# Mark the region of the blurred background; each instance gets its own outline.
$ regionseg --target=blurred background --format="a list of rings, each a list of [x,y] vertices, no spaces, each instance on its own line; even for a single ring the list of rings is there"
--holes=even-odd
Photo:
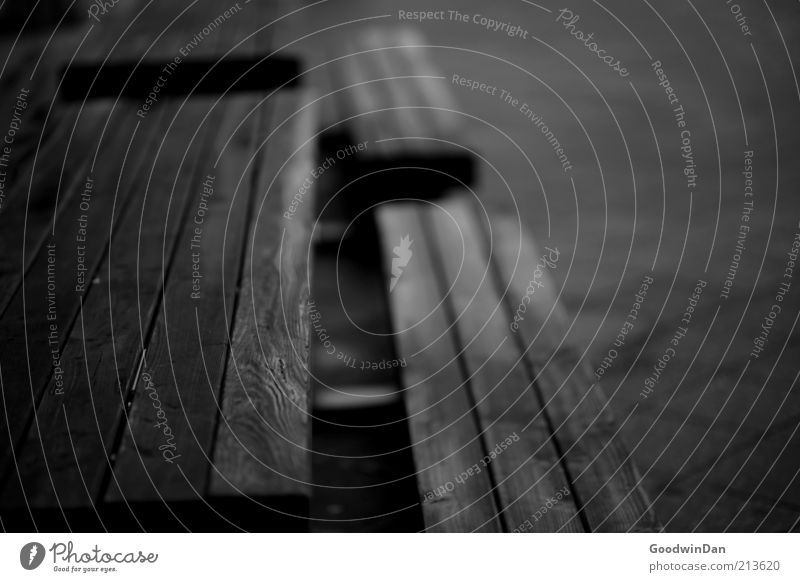
[[[308,63],[324,63],[341,55],[342,40],[365,22],[342,23],[373,17],[383,25],[398,25],[398,11],[459,11],[470,16],[470,22],[445,20],[411,23],[423,31],[439,72],[451,81],[454,74],[498,88],[495,95],[451,85],[467,125],[466,140],[484,156],[475,192],[487,207],[516,212],[540,245],[556,246],[569,257],[552,272],[571,317],[571,334],[597,369],[614,348],[617,354],[601,379],[658,515],[670,531],[785,531],[796,527],[800,509],[799,402],[797,348],[798,282],[792,282],[763,352],[756,359],[749,356],[778,292],[800,224],[800,200],[796,193],[800,94],[796,77],[800,20],[796,4],[789,2],[739,2],[748,30],[724,2],[573,1],[568,7],[579,19],[572,30],[557,21],[563,6],[547,2],[330,2],[308,7],[306,27],[285,35],[286,41],[313,34],[291,47],[307,50]],[[645,384],[680,324],[690,296],[700,279],[708,282],[676,358],[665,367],[652,394],[642,399]],[[567,173],[547,137],[518,109],[524,103],[541,116],[567,154],[572,167]],[[581,30],[626,67],[630,75],[622,78],[569,32]],[[623,347],[613,345],[647,276],[653,280]],[[493,31],[471,21],[478,14],[525,29],[528,39]],[[697,177],[695,189],[687,188],[682,130],[689,129]],[[721,297],[736,252],[740,224],[750,226],[729,296]],[[652,63],[659,61],[680,103],[671,104]],[[753,198],[745,197],[745,152],[751,152]],[[684,107],[686,128],[678,127],[673,108]],[[748,223],[741,222],[746,200],[755,202]],[[520,100],[517,108],[501,99],[502,89]]]
[[[569,340],[579,345],[599,377],[654,507],[667,531],[797,531],[800,514],[800,402],[797,323],[800,291],[791,251],[800,234],[800,198],[797,194],[800,99],[796,62],[799,56],[800,11],[796,2],[574,0],[566,7],[547,0],[457,1],[323,0],[303,3],[269,2],[283,18],[273,25],[272,49],[301,56],[308,80],[323,95],[336,89],[331,62],[342,56],[347,39],[369,26],[411,26],[420,32],[463,117],[464,142],[481,155],[474,194],[490,210],[514,213],[539,244],[559,248],[563,257],[551,272],[570,317]],[[311,334],[316,410],[314,433],[316,495],[311,502],[317,530],[416,530],[421,526],[417,511],[394,512],[415,502],[415,495],[403,480],[414,467],[408,451],[385,457],[408,441],[396,370],[351,374],[325,359],[324,350]],[[361,248],[350,263],[340,248],[317,248],[313,291],[341,345],[360,358],[375,361],[396,355],[390,339],[366,340],[349,326],[348,306],[375,329],[390,331],[387,304],[367,290],[381,285],[380,258]],[[14,89],[25,77],[12,66],[26,40],[47,40],[64,9],[7,1],[0,4],[3,118],[12,116]],[[352,401],[330,393],[325,384],[370,397],[368,420],[352,411]],[[627,70],[624,76],[600,59],[575,32],[593,33],[592,42]],[[87,27],[89,2],[61,21],[62,30]],[[679,327],[688,328],[669,364],[658,365]],[[519,28],[514,36],[481,25],[480,15]],[[454,75],[498,88],[493,94],[453,83]],[[699,280],[703,289],[688,326],[682,320]],[[615,342],[634,304],[641,305],[622,345]],[[444,11],[441,19],[418,22],[399,14]],[[323,100],[323,126],[337,122],[331,97]],[[552,139],[520,108],[524,103],[552,133]],[[114,15],[132,14],[134,3],[119,0]],[[663,74],[676,98],[671,104]],[[469,15],[466,23],[448,11]],[[643,296],[642,281],[652,281]]]

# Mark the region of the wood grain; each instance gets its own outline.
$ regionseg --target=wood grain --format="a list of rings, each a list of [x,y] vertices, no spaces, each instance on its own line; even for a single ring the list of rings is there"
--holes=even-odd
[[[443,303],[445,299],[432,274],[436,267],[431,257],[418,209],[411,205],[385,205],[378,208],[377,217],[384,255],[389,258],[402,238],[408,236],[412,241],[413,256],[389,296],[398,354],[408,362],[401,374],[426,530],[434,532],[501,531],[502,527],[489,473],[480,464],[485,455],[477,420],[465,381],[464,372]],[[471,470],[473,474],[459,483],[460,475]],[[477,463],[479,469],[476,473],[473,468]]]
[[[33,370],[26,411],[21,381],[25,359],[20,358],[17,367],[3,362],[5,405],[12,411],[12,435],[16,438],[24,431],[40,393],[35,387],[47,382],[37,414],[23,444],[2,450],[6,467],[15,451],[17,471],[6,476],[2,507],[19,507],[28,502],[35,508],[87,508],[90,516],[109,515],[107,508],[99,506],[120,423],[162,293],[163,279],[171,273],[172,253],[180,234],[186,235],[196,206],[200,180],[195,179],[202,158],[204,174],[213,164],[208,151],[215,144],[217,155],[231,137],[222,167],[230,184],[235,182],[240,154],[250,146],[248,131],[257,125],[260,115],[253,98],[231,101],[191,97],[191,103],[163,98],[145,120],[136,116],[137,101],[102,101],[69,107],[95,120],[94,126],[81,125],[77,134],[94,148],[83,147],[75,161],[80,163],[88,151],[99,150],[95,188],[91,209],[90,243],[86,244],[87,284],[80,294],[72,289],[74,280],[58,289],[59,318],[66,303],[70,325],[61,330],[63,391],[45,365]],[[87,62],[100,64],[104,58],[134,61],[146,52],[153,57],[172,57],[186,41],[186,35],[207,23],[219,12],[219,4],[201,0],[190,13],[183,10],[192,2],[162,4],[142,19],[133,19],[145,3],[111,12],[95,49],[78,55]],[[252,55],[255,50],[255,37],[245,42],[228,27],[192,50],[191,59],[205,59],[216,51]],[[14,325],[2,327],[19,351],[23,349],[21,322],[36,323],[44,317],[24,313],[20,292],[3,317]],[[64,210],[56,222],[57,239],[74,245],[76,213],[69,203],[81,193],[71,191],[59,199]],[[214,221],[208,258],[223,244],[225,213]],[[234,240],[224,260],[216,260],[216,267],[236,262],[241,245]],[[179,16],[183,26],[159,38],[152,34]],[[57,264],[57,281],[74,276],[74,265]],[[218,340],[205,340],[223,354],[227,329],[222,324]],[[238,30],[257,25],[265,17],[262,10],[259,18],[238,18]],[[217,127],[220,112],[227,112],[228,127],[223,136],[207,126]],[[133,127],[139,127],[139,141],[128,153],[126,140]],[[47,259],[45,250],[36,257],[31,271],[39,272]],[[47,192],[47,182],[34,180],[34,197]],[[145,171],[122,170],[124,155]],[[34,216],[43,229],[50,218],[43,212]],[[215,407],[211,408],[206,433],[212,434]],[[249,195],[250,181],[245,178],[242,199]],[[223,309],[209,309],[219,318],[225,319]],[[201,367],[196,359],[190,369],[195,375]],[[40,287],[45,279],[42,275],[32,280]],[[47,349],[47,343],[36,342],[36,349]],[[123,29],[130,35],[121,46]],[[126,518],[112,511],[114,521]],[[114,196],[117,180],[123,188]],[[177,273],[187,276],[185,264]],[[217,139],[204,140],[205,132]],[[104,129],[102,147],[97,145]],[[39,359],[49,362],[43,351]]]
[[[453,197],[436,206],[424,206],[420,210],[426,217],[428,237],[424,243],[435,249],[440,258],[437,272],[443,289],[449,289],[448,299],[452,304],[461,354],[470,378],[469,383],[480,420],[482,436],[487,453],[500,451],[489,466],[493,474],[508,530],[524,526],[524,531],[583,531],[570,490],[570,483],[564,472],[556,443],[532,387],[532,379],[525,368],[522,354],[510,331],[508,313],[499,294],[495,276],[471,201],[465,198]],[[560,492],[559,503],[547,503]],[[519,438],[505,448],[511,435]]]
[[[256,102],[252,97],[230,99],[226,104],[227,114],[221,130],[214,138],[211,163],[200,171],[205,177],[202,183],[195,183],[191,213],[183,223],[175,262],[167,282],[162,303],[136,385],[126,430],[118,452],[114,472],[114,482],[120,487],[110,489],[106,500],[192,499],[200,496],[205,484],[219,388],[227,349],[228,326],[236,291],[243,234],[246,230],[247,210],[251,194],[253,137],[262,114],[258,109],[242,124]],[[203,184],[208,180],[214,193],[206,199],[208,208],[203,217],[198,215],[203,193]],[[193,249],[192,242],[196,226],[201,232]],[[170,463],[166,450],[181,456]],[[192,277],[196,264],[201,277]],[[213,160],[218,157],[220,162],[214,167]],[[202,224],[195,223],[195,218],[202,219]]]
[[[124,143],[125,147],[107,146],[109,136],[98,142],[90,209],[91,233],[84,242],[78,240],[81,225],[78,220],[83,214],[77,199],[59,215],[49,244],[37,255],[23,284],[11,300],[8,308],[0,320],[0,339],[6,347],[0,355],[0,363],[4,377],[3,412],[0,416],[0,435],[10,435],[11,443],[18,443],[28,426],[35,408],[49,379],[56,376],[53,355],[58,359],[72,330],[86,289],[76,293],[78,252],[82,252],[89,279],[98,268],[108,240],[108,234],[120,217],[134,188],[135,176],[141,167],[149,150],[147,146],[158,130],[153,126],[138,131],[134,110],[121,108],[111,114],[110,122],[115,128],[114,140]],[[8,472],[13,448],[9,446],[0,452],[3,470]],[[130,155],[127,146],[131,140]],[[77,185],[83,190],[84,184]]]
[[[143,365],[115,466],[111,485],[105,496],[106,502],[164,500],[171,503],[182,500],[200,500],[207,487],[221,386],[226,364],[231,319],[238,289],[243,250],[249,226],[256,168],[259,161],[255,156],[258,136],[270,119],[271,101],[228,96],[222,103],[227,112],[223,128],[213,139],[214,166],[207,167],[213,190],[198,235],[195,222],[188,221],[181,236],[185,244],[179,249],[175,266],[172,270]],[[271,13],[262,6],[253,4],[243,9],[252,11],[241,17],[237,33],[222,35],[217,52],[251,55],[263,48],[265,36],[250,36]],[[168,418],[169,435],[152,429],[158,414]],[[201,278],[193,280],[193,260],[199,260]],[[201,9],[219,11],[218,5],[204,1]],[[196,184],[195,207],[201,200],[201,184]],[[200,238],[193,250],[190,244],[194,234]],[[159,411],[154,408],[152,398],[157,392]],[[198,507],[211,508],[205,500]]]
[[[540,281],[544,287],[538,289],[519,327],[518,340],[528,355],[535,381],[557,439],[563,452],[579,505],[592,531],[658,530],[659,525],[641,484],[641,479],[619,435],[618,427],[607,405],[606,399],[577,347],[568,341],[568,317],[558,298],[554,280],[544,269]],[[507,290],[506,296],[509,313],[513,313],[535,271],[537,263],[545,250],[537,246],[528,234],[522,233],[516,220],[507,216],[494,216],[491,221],[491,241],[494,246],[493,258],[498,266],[502,288]]]
[[[316,164],[316,151],[313,137],[318,121],[315,108],[308,95],[285,92],[277,97],[273,119],[258,142],[264,145],[258,156],[259,173],[254,222],[245,252],[245,264],[223,390],[222,412],[214,450],[214,463],[209,492],[213,495],[243,494],[250,496],[300,495],[310,497],[310,424],[308,416],[308,316],[310,233],[314,204],[313,190],[306,192],[296,211],[287,218],[293,198]]]
[[[64,103],[60,98],[64,69],[70,61],[101,62],[110,46],[118,40],[123,28],[110,26],[89,30],[65,27],[53,35],[37,35],[32,38],[22,38],[11,53],[3,77],[4,82],[13,83],[16,88],[4,94],[2,114],[11,119],[18,90],[29,89],[28,106],[22,115],[21,128],[10,155],[10,165],[7,169],[6,198],[0,208],[0,242],[6,250],[0,260],[0,315],[7,308],[23,277],[52,234],[53,224],[61,219],[62,209],[78,203],[71,202],[82,190],[101,136],[107,141],[109,115],[116,105],[112,101]],[[139,45],[132,42],[125,50],[134,52]]]
[[[203,139],[209,127],[218,125],[217,114],[207,123],[199,123],[214,104],[208,100],[195,100],[177,113],[177,104],[163,109],[174,125],[163,138],[153,145],[159,156],[135,182],[135,201],[114,232],[97,275],[89,285],[91,291],[82,304],[77,323],[61,355],[64,369],[64,392],[58,394],[52,377],[36,412],[36,424],[47,429],[30,431],[18,457],[19,475],[31,504],[39,507],[56,506],[76,507],[92,505],[98,499],[131,384],[139,363],[151,322],[161,295],[162,273],[169,272],[180,228],[187,218],[189,201],[194,199],[199,160],[207,161]]]

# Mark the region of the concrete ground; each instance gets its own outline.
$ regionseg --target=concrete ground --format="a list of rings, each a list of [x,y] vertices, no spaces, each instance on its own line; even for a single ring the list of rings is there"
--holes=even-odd
[[[594,369],[606,361],[602,381],[657,512],[668,531],[797,531],[800,512],[798,341],[800,278],[790,268],[792,244],[800,231],[800,201],[795,192],[800,170],[797,164],[799,93],[793,61],[799,57],[800,8],[794,3],[741,2],[739,21],[725,2],[573,1],[570,19],[551,0],[446,3],[435,0],[404,2],[330,0],[310,5],[278,27],[278,40],[305,54],[310,67],[342,55],[344,38],[368,24],[399,25],[398,11],[445,10],[445,19],[415,24],[433,47],[430,52],[464,113],[464,139],[485,157],[475,193],[493,211],[515,212],[540,243],[558,247],[567,257],[553,273],[573,321],[569,339],[584,347]],[[569,33],[581,29],[629,72],[624,77]],[[622,344],[614,343],[645,279],[652,282]],[[478,14],[520,29],[516,37],[489,30],[472,20]],[[453,74],[498,88],[494,95],[453,85]],[[322,89],[330,84],[327,65],[310,74]],[[551,140],[525,115],[530,109],[552,130]],[[670,340],[681,327],[686,328],[672,356]],[[702,293],[694,306],[689,299],[699,280]],[[560,161],[551,141],[556,138],[564,150]],[[468,20],[449,18],[454,5]],[[690,322],[683,314],[694,307]]]

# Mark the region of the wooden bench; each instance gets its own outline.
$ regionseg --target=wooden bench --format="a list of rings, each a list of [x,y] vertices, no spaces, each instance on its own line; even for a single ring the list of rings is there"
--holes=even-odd
[[[387,272],[402,240],[411,241],[410,253],[390,297],[397,349],[408,365],[401,370],[426,531],[650,531],[659,527],[601,391],[578,347],[562,343],[569,323],[548,270],[567,260],[557,249],[538,248],[513,217],[482,215],[473,201],[463,194],[432,204],[404,203],[382,205],[377,214]]]
[[[293,68],[284,61],[256,86],[220,84],[216,94],[192,92],[192,74],[183,73],[183,90],[166,90],[144,111],[141,89],[158,80],[133,77],[135,91],[109,86],[100,66],[109,54],[114,66],[133,71],[141,58],[150,67],[171,62],[186,44],[226,8],[212,1],[152,3],[138,20],[131,18],[148,2],[126,3],[107,13],[78,49],[86,28],[57,34],[37,73],[59,79],[60,96],[39,129],[38,153],[11,158],[15,170],[0,215],[0,335],[4,348],[0,356],[0,526],[8,531],[227,530],[306,530],[310,489],[307,350],[307,253],[312,202],[299,207],[290,221],[283,216],[305,176],[316,165],[313,136],[318,122],[310,95],[301,89],[272,92],[267,88],[291,85]],[[251,3],[222,22],[178,66],[223,78],[265,54],[269,29],[249,37],[271,20],[263,4]],[[70,93],[93,68],[95,89]],[[31,97],[48,105],[53,95],[43,93]],[[61,77],[67,57],[77,65]]]
[[[369,179],[366,199],[359,200],[359,209],[375,206],[398,354],[407,364],[401,373],[426,531],[619,531],[656,529],[658,525],[601,392],[578,348],[562,343],[569,323],[550,277],[536,262],[551,252],[538,249],[516,221],[507,217],[478,215],[461,186],[471,183],[475,174],[471,153],[459,143],[461,120],[444,78],[435,71],[424,40],[411,29],[372,29],[354,37],[339,62],[334,90],[340,97],[339,117],[354,140],[369,143],[349,178],[356,181]],[[443,201],[435,198],[456,185],[461,193]],[[384,203],[392,198],[414,199],[418,202]],[[536,290],[526,297],[528,284]]]

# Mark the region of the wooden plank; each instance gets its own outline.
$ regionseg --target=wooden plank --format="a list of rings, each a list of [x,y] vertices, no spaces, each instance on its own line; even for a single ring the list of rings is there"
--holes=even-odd
[[[444,298],[432,275],[434,267],[418,211],[414,205],[385,205],[378,208],[377,217],[384,255],[390,258],[405,236],[412,241],[413,255],[389,296],[398,352],[408,362],[401,372],[424,518],[427,531],[502,531],[489,472],[479,466],[485,455],[472,402],[465,386],[464,370],[458,358],[447,315],[443,306]],[[459,480],[465,471],[469,477]]]
[[[283,92],[271,98],[276,110],[259,129],[255,162],[258,169],[252,226],[247,240],[238,301],[222,390],[222,402],[212,457],[214,461],[206,494],[221,515],[230,517],[240,527],[250,530],[307,530],[310,501],[310,424],[308,420],[308,353],[306,299],[308,295],[308,238],[313,201],[310,197],[296,211],[281,240],[277,236],[287,224],[284,213],[310,169],[316,143],[306,143],[318,124],[316,104],[299,111],[312,97],[304,92]],[[249,30],[257,31],[270,22],[267,11],[249,22]],[[255,35],[255,43],[264,51],[265,31]],[[232,508],[220,504],[232,499],[242,500]]]
[[[123,212],[133,190],[134,178],[144,162],[149,143],[158,130],[155,126],[139,129],[133,109],[119,108],[111,114],[108,124],[114,128],[113,137],[108,131],[102,138],[98,137],[91,187],[86,187],[87,182],[78,185],[80,192],[58,217],[48,246],[37,255],[22,286],[14,296],[0,321],[0,339],[6,347],[0,355],[0,364],[4,378],[3,409],[0,418],[0,438],[10,438],[11,443],[18,443],[28,426],[37,403],[49,378],[54,375],[58,390],[62,388],[63,372],[60,357],[80,307],[85,288],[75,291],[82,275],[79,265],[86,266],[86,276],[91,277],[98,267],[111,230]],[[0,453],[0,466],[4,472],[9,468],[13,447],[10,443]],[[89,193],[89,210],[80,206],[85,191]],[[114,143],[124,145],[107,145],[112,138]],[[87,236],[81,234],[85,225]]]
[[[207,493],[220,390],[227,356],[230,322],[240,275],[240,264],[252,209],[253,179],[259,158],[255,156],[257,143],[269,119],[274,97],[264,104],[254,100],[227,99],[227,107],[242,108],[238,120],[222,133],[214,148],[220,152],[219,164],[213,171],[216,176],[212,204],[203,223],[200,253],[203,263],[200,296],[187,303],[186,297],[191,297],[191,272],[179,264],[171,277],[143,367],[148,376],[141,375],[114,471],[114,478],[105,496],[106,502],[134,504],[137,520],[150,520],[145,529],[169,529],[184,528],[217,531],[221,529],[301,529],[306,523],[273,511],[270,506],[275,499],[287,515],[307,513],[308,498],[284,491],[281,497],[200,497]],[[151,402],[145,393],[150,382],[156,383],[166,378],[165,383],[157,386],[160,407],[170,421],[170,443],[181,443],[178,455],[165,462],[163,452],[155,449],[152,427],[148,424],[153,414]],[[262,7],[248,14],[245,33],[258,31],[271,13]],[[262,30],[234,51],[263,51],[267,38]],[[221,41],[232,49],[239,42],[236,37],[227,37]],[[149,503],[158,498],[168,505]],[[196,323],[202,313],[203,323]]]
[[[23,276],[48,240],[53,223],[61,219],[58,215],[83,188],[89,164],[94,161],[86,152],[95,150],[98,136],[108,132],[109,113],[115,105],[110,102],[63,103],[58,96],[64,91],[65,65],[89,62],[99,65],[107,60],[138,58],[147,49],[151,55],[173,55],[180,46],[168,38],[152,39],[148,19],[136,17],[143,6],[128,2],[105,15],[100,26],[64,27],[51,38],[46,34],[20,40],[6,64],[5,72],[26,86],[31,85],[30,97],[31,105],[23,120],[23,129],[38,137],[28,155],[16,149],[12,152],[16,170],[9,176],[7,204],[0,205],[0,242],[6,250],[0,260],[0,315],[6,309]],[[169,11],[159,4],[159,14],[168,22],[178,14],[178,2],[169,5]]]
[[[23,277],[52,236],[52,223],[59,221],[58,213],[67,207],[75,205],[74,198],[82,193],[92,160],[85,152],[95,152],[101,129],[112,110],[111,103],[91,103],[83,107],[77,106],[61,109],[48,125],[56,125],[55,129],[42,129],[53,134],[44,137],[40,149],[20,161],[15,173],[9,177],[7,188],[8,197],[0,211],[0,245],[5,250],[0,256],[0,314],[5,312],[14,294],[18,292]]]
[[[535,242],[531,236],[524,232],[520,221],[507,216],[492,214],[490,223],[481,222],[481,231],[487,245],[491,245],[493,252],[493,258],[499,272],[501,286],[500,293],[506,297],[509,307],[515,313],[527,289],[543,251]],[[535,296],[536,300],[526,304],[524,319],[530,323],[527,328],[528,333],[523,334],[527,351],[536,362],[546,361],[559,349],[566,340],[565,333],[571,323],[566,311],[558,300],[559,290],[545,268],[542,272],[542,287],[536,285]]]
[[[271,133],[260,136],[264,146],[257,159],[261,169],[256,190],[260,195],[256,202],[256,215],[246,250],[246,259],[223,390],[222,413],[213,456],[214,464],[209,491],[211,495],[242,495],[268,497],[283,495],[299,495],[309,499],[311,482],[308,356],[308,316],[310,235],[314,204],[313,192],[308,192],[290,219],[285,217],[302,183],[316,166],[316,151],[313,137],[318,122],[315,110],[308,97],[285,92],[277,96],[272,122],[264,126]]]
[[[49,73],[47,59],[33,70],[47,42],[47,38],[37,34],[33,38],[25,37],[0,43],[0,77],[4,90],[0,96],[0,139],[3,139],[4,147],[1,170],[6,192],[0,191],[0,213],[6,201],[14,198],[8,189],[18,176],[29,166],[28,160],[43,136],[48,109],[55,94],[56,76]],[[55,41],[61,40],[66,50],[75,50],[79,41],[78,34],[65,35],[61,34]],[[5,141],[6,135],[11,139],[11,144]],[[54,123],[47,127],[52,131]],[[64,42],[65,36],[70,42]],[[4,150],[8,145],[10,151]],[[43,139],[44,144],[49,140]]]
[[[108,501],[165,499],[185,500],[198,498],[205,489],[217,407],[217,398],[227,351],[228,329],[238,281],[243,239],[246,232],[252,185],[254,135],[264,116],[253,98],[229,98],[226,105],[229,112],[221,131],[214,139],[213,155],[218,161],[205,169],[206,181],[195,186],[195,201],[188,221],[184,224],[175,264],[166,287],[162,304],[136,386],[125,432],[114,469],[114,486],[105,497]]]
[[[160,291],[163,262],[169,260],[169,248],[178,230],[175,224],[161,233],[162,220],[174,203],[177,208],[171,222],[184,219],[181,198],[189,197],[188,180],[196,150],[183,172],[177,200],[170,195],[169,178],[180,170],[179,157],[188,149],[191,136],[202,127],[202,114],[211,107],[211,101],[178,109],[178,104],[172,107],[164,100],[166,106],[143,122],[157,141],[138,149],[142,151],[163,152],[158,168],[148,165],[156,174],[148,207],[143,193],[145,182],[128,177],[123,181],[141,204],[139,213],[129,211],[114,229],[99,227],[95,236],[98,248],[102,250],[109,230],[114,230],[117,246],[111,245],[107,271],[98,280],[108,293],[90,293],[80,320],[81,326],[75,329],[62,355],[64,393],[56,394],[55,377],[50,379],[52,393],[46,393],[33,427],[18,463],[22,472],[6,486],[17,495],[4,495],[4,506],[12,505],[21,498],[20,481],[35,506],[89,506],[98,496],[129,386],[139,360],[143,337],[147,332],[156,294]],[[148,45],[154,54],[174,55],[184,43],[183,34],[151,44],[138,35],[146,22],[129,30],[135,37],[118,56],[136,55]],[[135,115],[137,104],[127,102],[118,106],[128,119],[141,120]],[[171,123],[174,129],[164,151],[157,146],[164,131]],[[215,43],[213,38],[194,52],[199,58],[213,50]],[[119,171],[120,163],[106,158],[107,172]],[[162,114],[168,114],[164,128],[159,123]],[[89,261],[88,280],[92,279],[93,266]],[[115,147],[113,151],[124,153],[125,147]],[[145,249],[141,249],[141,237],[145,237]],[[130,240],[138,240],[140,245],[129,245]],[[156,243],[162,239],[165,251]],[[124,209],[124,198],[117,203]],[[108,295],[114,297],[110,308]],[[42,434],[40,424],[48,427]],[[201,16],[203,23],[210,16]]]
[[[116,227],[96,279],[87,285],[92,289],[81,306],[78,322],[62,353],[63,388],[59,393],[52,377],[36,412],[36,419],[18,456],[19,478],[28,501],[33,507],[90,507],[97,501],[110,464],[109,460],[122,417],[130,385],[137,370],[145,340],[162,288],[162,273],[169,272],[179,230],[186,220],[199,178],[196,174],[201,158],[205,161],[203,139],[209,125],[216,127],[217,121],[201,122],[214,104],[208,100],[195,100],[177,113],[178,103],[163,109],[173,126],[164,128],[165,137],[154,144],[158,159],[134,183],[135,190],[133,206]]]
[[[575,499],[592,531],[658,530],[659,525],[641,485],[641,479],[618,433],[618,429],[601,388],[577,349],[567,341],[568,317],[558,298],[554,281],[545,269],[539,269],[542,287],[538,287],[519,326],[518,341],[527,352],[537,387],[565,458],[575,493]],[[517,219],[507,216],[491,217],[491,242],[494,246],[493,258],[499,268],[501,288],[505,290],[509,315],[515,312],[543,253],[550,253],[537,246],[527,234],[522,233]]]
[[[102,133],[112,108],[112,103],[63,104],[57,95],[62,79],[61,70],[70,59],[99,58],[102,54],[102,46],[113,38],[110,29],[94,30],[84,37],[85,30],[69,30],[55,34],[51,40],[48,35],[19,40],[5,65],[3,80],[21,89],[28,89],[28,105],[22,117],[20,132],[12,147],[5,185],[5,198],[0,207],[0,244],[5,251],[0,258],[0,315],[6,309],[11,298],[18,289],[23,275],[49,239],[57,215],[83,187],[92,157],[85,154],[96,149],[98,136]],[[5,96],[11,99],[7,107],[13,107],[18,92],[9,92]],[[9,109],[9,121],[13,112]]]
[[[12,213],[23,212],[28,220],[22,228],[14,226],[20,223],[12,217],[8,218],[10,233],[2,232],[15,243],[10,248],[16,251],[24,234],[26,241],[39,244],[48,227],[54,220],[56,202],[62,207],[75,190],[67,187],[72,183],[84,183],[86,163],[92,158],[84,154],[96,145],[96,136],[103,132],[106,123],[93,127],[86,121],[94,109],[108,108],[108,104],[72,104],[63,102],[65,68],[69,63],[77,67],[82,63],[113,63],[120,60],[138,59],[146,50],[152,56],[174,55],[178,47],[167,33],[159,38],[152,32],[162,28],[152,26],[152,20],[146,16],[157,10],[161,20],[168,22],[182,12],[181,4],[190,5],[192,0],[184,0],[168,3],[150,3],[141,0],[137,2],[127,2],[104,14],[100,24],[88,19],[81,21],[81,26],[63,26],[50,38],[49,32],[18,40],[6,66],[5,74],[15,73],[17,81],[27,86],[30,82],[32,110],[25,114],[23,129],[33,128],[39,139],[35,145],[38,155],[23,157],[13,155],[22,165],[15,180],[13,196],[19,203]],[[10,258],[3,256],[1,265],[3,277],[8,272],[21,277],[19,252],[12,252]],[[16,283],[0,286],[0,307],[8,302],[7,289],[16,289]],[[38,248],[34,245],[26,250],[27,262],[23,268],[29,268],[30,257],[36,254]],[[98,122],[107,122],[108,115],[96,118]]]
[[[469,386],[476,404],[485,450],[493,456],[489,468],[493,473],[507,526],[511,530],[519,528],[527,532],[584,531],[570,494],[570,484],[561,464],[560,455],[546,417],[532,388],[532,379],[525,368],[521,352],[510,331],[508,312],[497,292],[495,272],[490,263],[472,205],[468,199],[454,197],[436,206],[425,206],[420,210],[426,218],[428,236],[427,243],[440,255],[431,275],[439,275],[440,283],[453,307],[460,353],[469,375]],[[558,498],[558,504],[547,501]]]
[[[230,58],[221,63],[214,59],[203,61],[195,59],[180,64],[161,89],[160,96],[219,94],[223,87],[229,92],[262,92],[280,87],[293,85],[298,72],[297,64],[294,59],[275,57],[264,57],[242,58]],[[123,63],[106,65],[100,68],[90,65],[71,67],[66,73],[64,98],[70,100],[80,100],[96,98],[121,96],[145,100],[169,62],[150,60],[142,63]]]
[[[541,387],[552,421],[558,428],[556,435],[564,451],[585,514],[593,531],[659,531],[660,524],[652,509],[647,495],[642,486],[642,479],[620,435],[620,428],[609,409],[600,384],[596,383],[586,361],[575,349],[560,349],[556,356],[546,364],[540,364],[537,385]]]
[[[0,484],[8,492],[2,497],[5,508],[22,500],[15,449],[19,447],[48,381],[52,379],[59,391],[63,388],[63,365],[61,357],[86,289],[75,289],[82,277],[92,278],[108,239],[108,233],[124,210],[129,199],[131,172],[135,174],[149,148],[142,146],[156,132],[155,128],[140,131],[134,108],[122,105],[100,104],[63,108],[54,103],[51,115],[43,123],[51,121],[57,125],[57,131],[48,138],[55,146],[38,153],[48,154],[46,163],[37,165],[38,155],[33,158],[22,177],[30,176],[32,191],[17,191],[16,201],[0,219],[18,225],[10,229],[9,262],[3,264],[5,310],[0,319],[0,335],[8,346],[0,358],[0,369],[3,375],[3,394],[0,426]],[[36,74],[47,79],[67,56],[96,58],[111,39],[118,40],[119,30],[108,27],[83,36],[84,32],[57,34],[44,52]],[[55,87],[35,97],[46,101],[55,95]],[[51,161],[62,164],[59,173],[47,166]],[[23,180],[17,183],[20,189],[26,186]],[[129,49],[134,51],[136,44],[130,42]]]

